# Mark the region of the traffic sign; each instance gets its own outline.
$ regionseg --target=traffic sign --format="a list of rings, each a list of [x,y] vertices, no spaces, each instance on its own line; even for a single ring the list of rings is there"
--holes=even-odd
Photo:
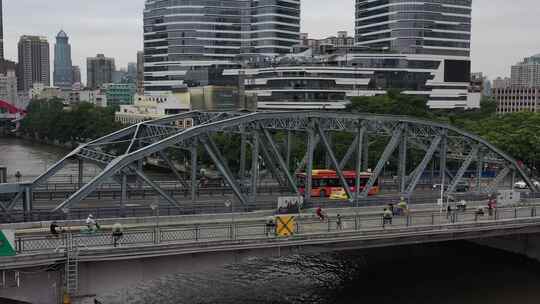
[[[15,244],[15,231],[13,230],[0,230],[0,256],[6,257],[9,256],[14,256],[16,255]]]
[[[277,236],[288,237],[288,236],[292,236],[294,233],[296,221],[295,216],[277,216],[276,219],[276,232]]]

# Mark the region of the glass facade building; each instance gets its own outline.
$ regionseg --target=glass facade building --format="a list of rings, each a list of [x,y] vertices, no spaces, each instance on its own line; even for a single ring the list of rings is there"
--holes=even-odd
[[[356,0],[356,45],[367,47],[374,50],[407,54],[427,54],[434,55],[470,57],[471,26],[471,0],[428,0],[424,1],[402,0]]]
[[[171,91],[174,87],[192,82],[197,85],[209,85],[209,67],[221,65],[234,65],[238,55],[273,56],[289,53],[292,47],[299,43],[300,27],[300,0],[146,0],[144,15],[144,57],[145,67],[144,84],[146,93],[162,93]]]
[[[64,90],[68,90],[72,88],[73,82],[73,71],[71,53],[71,47],[69,43],[69,38],[67,34],[62,30],[56,36],[54,64],[54,69],[53,80],[54,86],[58,87]]]

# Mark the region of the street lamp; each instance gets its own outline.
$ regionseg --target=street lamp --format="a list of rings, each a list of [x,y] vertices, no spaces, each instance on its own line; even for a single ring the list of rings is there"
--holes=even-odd
[[[155,223],[156,233],[159,229],[159,198],[157,198],[155,202],[150,205],[150,206],[154,213],[155,217]]]
[[[228,208],[230,208],[231,214],[231,222],[234,223],[234,217],[233,204],[231,200],[229,199],[225,201],[225,206]]]
[[[444,184],[434,184],[433,187],[433,189],[437,189],[435,188],[440,187],[440,199],[438,200],[438,204],[440,207],[440,212],[441,214],[443,210],[444,198]]]

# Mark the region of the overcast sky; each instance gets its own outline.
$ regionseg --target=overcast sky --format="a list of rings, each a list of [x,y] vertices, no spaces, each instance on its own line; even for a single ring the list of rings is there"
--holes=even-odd
[[[100,53],[116,59],[118,67],[125,67],[127,63],[136,61],[136,51],[142,48],[142,13],[144,6],[144,0],[56,0],[52,1],[34,0],[4,0],[4,34],[6,58],[17,61],[17,42],[19,37],[24,34],[40,35],[47,36],[51,45],[51,66],[53,61],[54,37],[60,29],[64,29],[70,37],[72,48],[73,64],[81,66],[84,81],[86,77],[85,58]],[[540,40],[537,35],[540,28],[540,0],[473,0],[473,19],[472,64],[474,71],[481,71],[492,77],[509,75],[510,65],[520,61],[523,57],[540,53]],[[354,0],[303,0],[302,31],[307,32],[313,37],[321,38],[333,34],[339,30],[348,30],[353,34]]]

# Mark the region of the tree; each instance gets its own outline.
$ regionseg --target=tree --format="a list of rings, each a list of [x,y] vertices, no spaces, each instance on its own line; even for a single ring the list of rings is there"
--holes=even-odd
[[[389,90],[387,94],[370,97],[357,97],[353,98],[347,110],[356,113],[367,113],[393,115],[400,115],[424,118],[428,118],[432,116],[429,111],[426,98],[413,95],[402,94],[402,93],[396,90]]]

